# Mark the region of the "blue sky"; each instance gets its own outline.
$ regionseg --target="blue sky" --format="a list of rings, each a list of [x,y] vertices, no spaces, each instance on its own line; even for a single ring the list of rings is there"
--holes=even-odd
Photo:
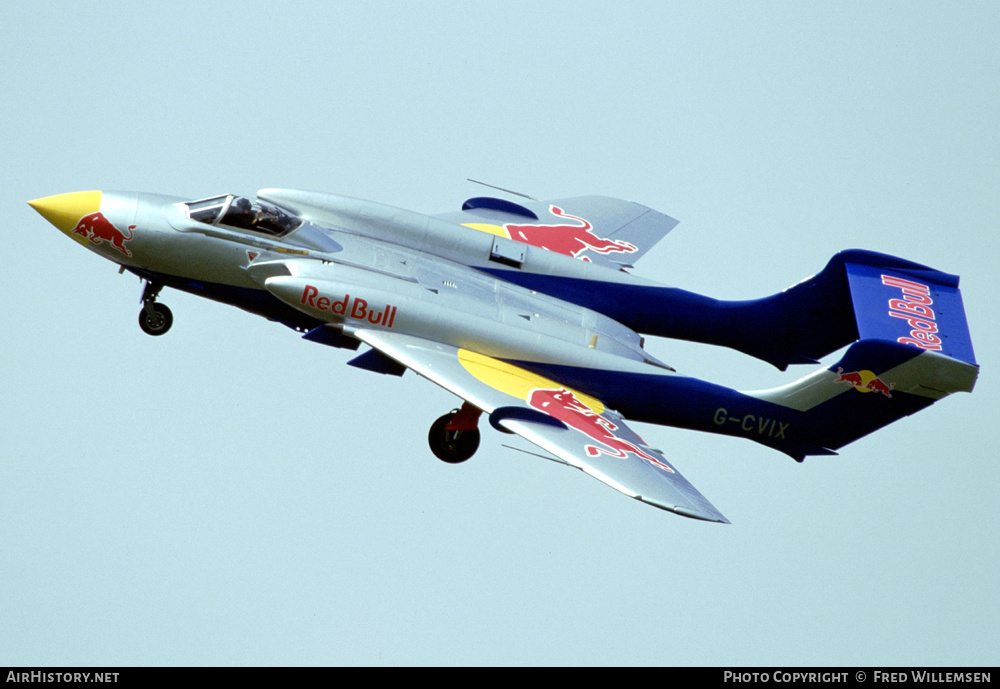
[[[886,3],[369,3],[4,3],[4,94],[1,110],[7,278],[0,304],[3,406],[0,429],[0,665],[296,664],[997,665],[998,547],[996,386],[997,220],[1000,215],[999,11],[994,4]],[[141,283],[62,236],[25,205],[27,199],[81,189],[133,189],[195,197],[281,186],[335,192],[429,213],[453,210],[481,191],[469,176],[545,199],[592,193],[632,199],[680,219],[681,224],[638,264],[637,274],[715,297],[737,299],[769,295],[821,269],[837,250],[856,247],[892,253],[959,275],[982,376],[973,395],[960,394],[843,449],[839,457],[808,459],[803,465],[747,441],[664,428],[637,426],[729,518],[731,527],[693,522],[630,501],[581,473],[503,448],[505,437],[487,430],[477,457],[456,468],[431,457],[426,428],[458,400],[413,374],[391,379],[344,366],[351,354],[301,341],[289,330],[220,305],[166,290],[176,323],[167,337],[149,338],[136,327]],[[769,387],[803,376],[712,347],[656,340],[648,348],[682,372],[742,389]]]

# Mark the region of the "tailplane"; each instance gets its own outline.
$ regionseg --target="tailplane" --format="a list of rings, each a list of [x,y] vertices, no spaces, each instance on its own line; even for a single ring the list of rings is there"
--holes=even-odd
[[[925,346],[928,341],[907,333],[894,341],[870,339],[857,342],[850,346],[839,361],[789,385],[769,390],[743,393],[750,397],[785,408],[795,418],[786,437],[772,445],[800,461],[809,454],[831,454],[837,449],[899,419],[921,410],[954,392],[971,392],[978,375],[978,366],[937,349],[914,345],[910,338]]]

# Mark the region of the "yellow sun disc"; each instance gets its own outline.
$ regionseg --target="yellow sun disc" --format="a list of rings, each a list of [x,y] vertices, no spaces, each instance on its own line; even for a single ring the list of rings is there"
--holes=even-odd
[[[461,348],[458,353],[458,360],[467,371],[477,379],[495,389],[522,400],[526,401],[533,389],[560,389],[565,388],[571,392],[596,415],[605,412],[605,406],[600,400],[565,386],[539,375],[505,362]]]

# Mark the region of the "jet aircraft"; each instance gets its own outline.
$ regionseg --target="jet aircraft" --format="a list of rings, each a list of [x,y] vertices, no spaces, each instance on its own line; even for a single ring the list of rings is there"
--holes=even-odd
[[[956,276],[889,255],[856,249],[837,253],[819,273],[772,296],[746,301],[722,301],[658,283],[630,273],[636,262],[678,222],[641,204],[592,195],[548,201],[482,196],[468,199],[458,211],[430,216],[343,196],[286,189],[263,189],[253,199],[230,194],[195,200],[137,192],[87,191],[38,198],[28,204],[70,238],[139,277],[144,283],[139,326],[154,337],[168,332],[174,316],[158,297],[165,286],[232,305],[287,326],[314,343],[363,352],[347,363],[381,374],[402,375],[408,368],[461,398],[461,406],[435,420],[429,432],[430,449],[444,462],[467,460],[478,449],[480,416],[499,432],[517,434],[561,462],[579,469],[632,498],[684,516],[728,524],[728,520],[665,457],[630,428],[625,420],[680,427],[750,439],[802,461],[808,455],[826,455],[955,391],[972,391],[978,372]],[[818,364],[818,369],[797,381],[774,389],[739,391],[684,375],[644,350],[644,336],[675,338],[732,348],[785,370],[789,365]],[[821,365],[819,359],[843,349],[835,364]]]

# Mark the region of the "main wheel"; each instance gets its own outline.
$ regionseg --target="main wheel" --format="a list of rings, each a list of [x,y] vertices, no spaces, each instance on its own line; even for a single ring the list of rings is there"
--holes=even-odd
[[[153,336],[158,336],[166,333],[170,328],[172,324],[172,313],[168,307],[159,303],[151,303],[148,309],[145,307],[140,311],[138,320],[141,329],[147,334]]]
[[[480,433],[478,429],[458,431],[447,431],[446,428],[455,414],[449,413],[437,419],[431,427],[428,437],[429,444],[432,451],[439,459],[448,463],[461,463],[470,458],[477,451],[480,441]]]

